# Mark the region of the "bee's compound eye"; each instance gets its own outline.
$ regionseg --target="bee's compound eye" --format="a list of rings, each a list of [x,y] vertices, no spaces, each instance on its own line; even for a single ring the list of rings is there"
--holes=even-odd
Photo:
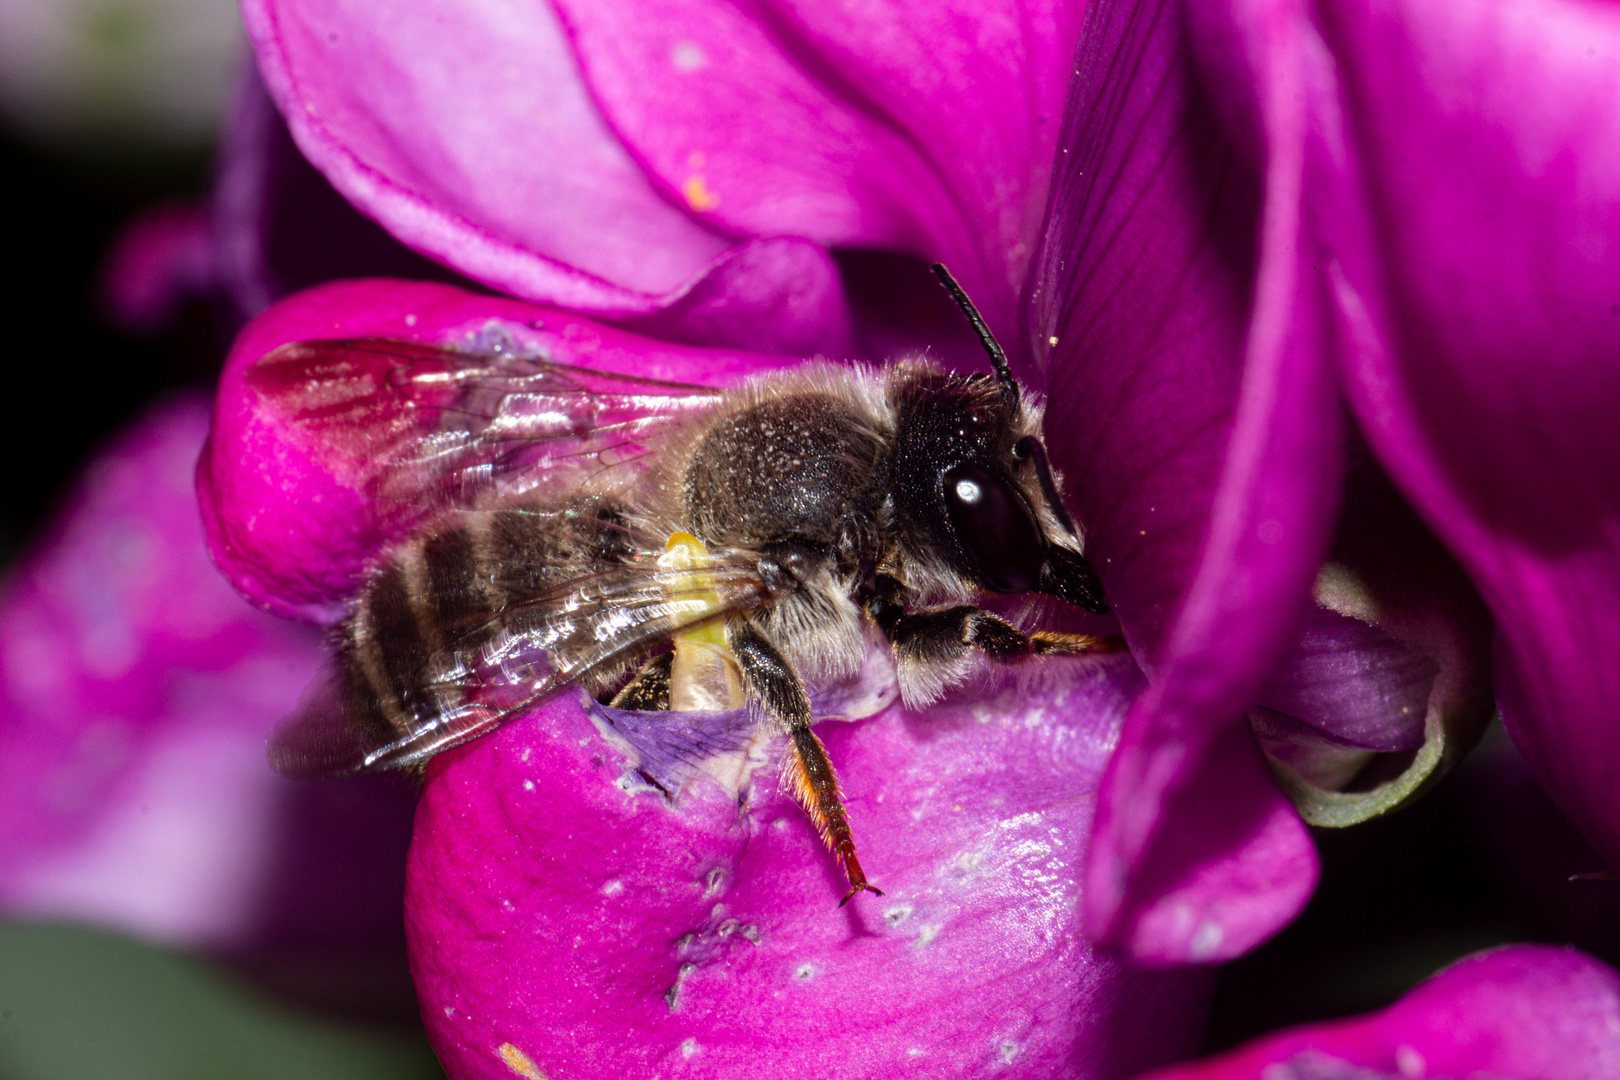
[[[1034,586],[1045,558],[1045,542],[1027,501],[1009,481],[983,465],[968,463],[947,471],[943,476],[947,508],[953,527],[976,577],[992,591],[1007,593],[1025,592]]]

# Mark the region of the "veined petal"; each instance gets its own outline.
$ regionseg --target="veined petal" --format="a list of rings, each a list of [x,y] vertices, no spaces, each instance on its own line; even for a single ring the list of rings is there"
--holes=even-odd
[[[1314,886],[1316,862],[1306,831],[1264,770],[1242,718],[1266,677],[1293,644],[1314,576],[1329,543],[1341,472],[1340,427],[1331,372],[1318,344],[1320,294],[1299,260],[1302,119],[1294,99],[1292,59],[1268,73],[1266,122],[1279,141],[1259,178],[1222,135],[1200,94],[1178,4],[1097,5],[1083,35],[1033,316],[1038,337],[1050,345],[1052,457],[1066,472],[1096,564],[1128,638],[1153,680],[1129,718],[1103,787],[1087,880],[1087,915],[1090,932],[1157,963],[1223,959],[1256,945],[1295,914]]]
[[[639,777],[640,760],[566,693],[523,720],[433,761],[418,816],[408,884],[409,933],[425,1022],[446,1069],[460,1080],[542,1075],[615,1078],[676,1069],[705,1078],[766,1070],[778,1077],[977,1077],[1010,1067],[1026,1077],[1121,1077],[1183,1047],[1207,984],[1202,972],[1147,973],[1091,949],[1078,932],[1078,873],[1100,771],[1126,703],[1141,681],[1128,659],[1063,663],[1067,677],[1037,689],[942,705],[921,716],[894,707],[863,721],[817,725],[841,777],[863,861],[885,895],[859,894],[840,909],[844,876],[777,772],[784,741],[748,722],[757,739],[749,747],[697,763],[673,801]]]
[[[523,347],[537,349],[554,361],[680,382],[720,385],[784,364],[782,357],[671,345],[604,327],[572,314],[433,284],[377,280],[337,283],[303,292],[269,309],[246,327],[235,343],[221,381],[212,434],[198,469],[198,490],[211,551],[226,576],[251,599],[277,613],[318,622],[337,621],[371,559],[434,508],[389,506],[364,487],[366,446],[333,444],[304,432],[247,384],[248,368],[282,343],[315,339],[374,337],[474,348],[482,335],[498,334]]]

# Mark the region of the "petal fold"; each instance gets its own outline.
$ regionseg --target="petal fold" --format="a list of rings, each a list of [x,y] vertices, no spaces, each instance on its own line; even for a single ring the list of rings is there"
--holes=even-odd
[[[1620,111],[1620,15],[1605,6],[1567,3],[1346,4],[1198,4],[1202,55],[1247,58],[1210,82],[1212,93],[1239,104],[1251,96],[1243,85],[1283,50],[1306,58],[1300,96],[1309,114],[1307,244],[1331,292],[1334,351],[1357,420],[1384,469],[1470,575],[1495,619],[1495,691],[1508,728],[1561,806],[1611,862],[1620,865],[1620,740],[1613,722],[1620,698],[1620,429],[1613,421],[1620,404],[1620,208]]]
[[[244,6],[244,17],[265,81],[305,155],[342,192],[402,240],[497,286],[522,295],[587,308],[674,289],[724,250],[729,242],[659,196],[601,119],[574,63],[567,40],[549,4],[508,0],[479,6],[459,5],[450,20],[435,7],[401,10],[365,3],[336,6],[297,0],[254,0]]]
[[[1316,608],[1293,655],[1272,676],[1258,701],[1272,711],[1250,715],[1279,779],[1308,823],[1342,828],[1403,806],[1445,775],[1479,739],[1493,712],[1490,614],[1463,570],[1363,451],[1357,454],[1346,487],[1345,504],[1330,560],[1318,575],[1315,591]],[[1286,731],[1288,718],[1305,721]]]
[[[1298,72],[1292,56],[1268,73],[1266,122],[1278,139],[1260,174],[1221,135],[1198,86],[1179,4],[1097,4],[1084,30],[1032,316],[1038,337],[1050,345],[1051,414],[1065,418],[1051,449],[1074,489],[1088,544],[1128,639],[1154,681],[1133,709],[1102,789],[1086,889],[1088,931],[1154,962],[1219,960],[1253,947],[1298,912],[1315,883],[1316,863],[1307,832],[1261,766],[1242,717],[1270,671],[1287,655],[1307,606],[1311,583],[1329,544],[1342,468],[1341,429],[1331,370],[1319,347],[1321,297],[1299,255],[1302,120],[1293,91]],[[1232,810],[1209,809],[1199,788],[1231,793]]]
[[[766,249],[736,248],[737,235],[712,229],[656,189],[603,121],[573,59],[569,43],[549,4],[514,1],[457,8],[452,22],[433,9],[392,10],[384,5],[326,5],[297,0],[256,0],[243,8],[264,81],[304,155],[347,198],[404,243],[468,276],[514,295],[608,318],[649,319],[684,341],[719,331],[710,344],[737,344],[742,332],[757,346],[775,351],[848,353],[849,319],[831,258],[777,229],[755,236]]]

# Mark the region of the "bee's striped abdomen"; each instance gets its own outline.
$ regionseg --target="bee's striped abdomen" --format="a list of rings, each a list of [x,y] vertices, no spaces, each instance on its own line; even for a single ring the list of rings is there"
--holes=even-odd
[[[479,548],[469,527],[460,527],[430,536],[421,545],[415,593],[422,597],[431,619],[429,636],[434,646],[441,646],[465,634],[476,631],[499,607],[499,598],[491,595],[491,583],[480,565]]]
[[[372,573],[344,630],[344,651],[355,716],[363,725],[383,725],[402,735],[433,719],[442,709],[458,707],[461,685],[442,668],[455,668],[455,654],[470,656],[516,618],[521,625],[522,600],[589,574],[593,568],[622,559],[629,548],[623,536],[621,508],[604,498],[588,497],[562,507],[530,506],[468,512],[398,549]]]

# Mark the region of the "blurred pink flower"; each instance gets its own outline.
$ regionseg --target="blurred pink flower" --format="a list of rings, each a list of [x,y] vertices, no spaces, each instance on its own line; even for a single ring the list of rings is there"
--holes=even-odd
[[[290,705],[289,688],[307,680],[318,665],[320,636],[255,612],[211,572],[192,495],[194,462],[208,427],[206,404],[191,397],[162,406],[100,456],[79,487],[70,511],[8,579],[0,619],[6,673],[0,821],[6,829],[0,887],[10,911],[88,917],[165,940],[204,945],[230,940],[252,922],[264,865],[258,854],[271,845],[278,782],[261,768],[261,748],[270,724]]]
[[[214,233],[209,213],[198,205],[172,203],[146,208],[129,221],[114,239],[101,267],[97,289],[104,316],[128,333],[145,334],[161,330],[172,321],[186,299],[211,294],[218,286]]]
[[[158,405],[93,460],[57,521],[9,573],[0,596],[0,905],[6,916],[81,920],[233,959],[275,986],[310,1000],[373,1016],[398,1017],[404,966],[397,924],[409,803],[397,792],[299,784],[277,777],[264,766],[264,740],[322,662],[323,635],[257,611],[235,594],[209,561],[195,502],[194,467],[209,425],[206,395],[192,394]]]
[[[1156,1071],[1142,1080],[1408,1080],[1512,1077],[1516,1080],[1604,1080],[1620,1073],[1620,979],[1612,969],[1573,950],[1517,945],[1467,957],[1429,979],[1386,1010],[1354,1019],[1300,1028],[1267,1036],[1242,1048],[1199,1063]]]

